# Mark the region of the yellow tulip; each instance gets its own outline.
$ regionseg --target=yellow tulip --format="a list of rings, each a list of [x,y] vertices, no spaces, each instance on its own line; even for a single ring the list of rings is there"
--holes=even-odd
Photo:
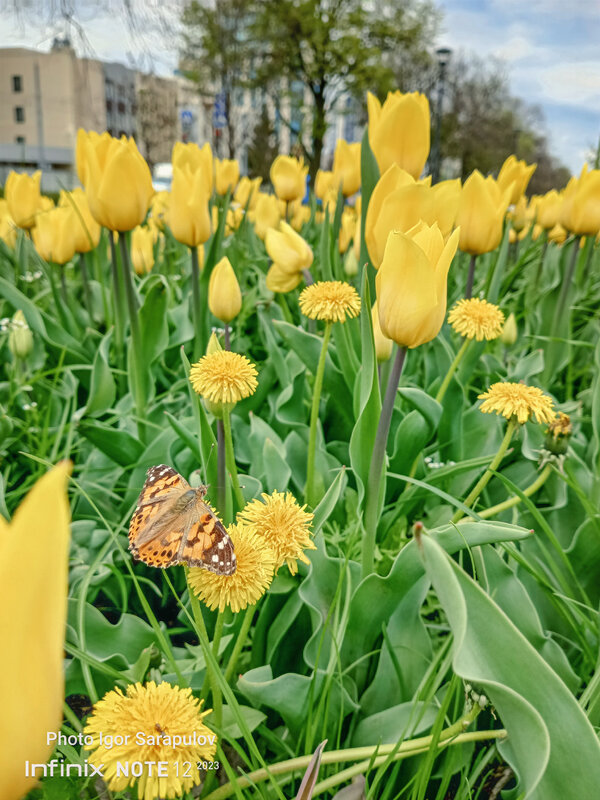
[[[579,178],[572,177],[564,191],[560,220],[561,225],[573,234],[595,236],[600,230],[600,170],[595,169],[588,172],[587,165],[584,165]]]
[[[111,137],[107,145],[99,136],[96,141],[90,137],[82,139],[85,155],[85,167],[84,172],[86,193],[91,213],[98,223],[110,229],[123,232],[131,230],[143,222],[152,198],[154,193],[150,170],[132,138],[123,137],[119,139]]]
[[[268,230],[271,228],[277,228],[281,218],[278,199],[273,195],[268,195],[260,192],[255,208],[250,214],[250,218],[253,222],[256,234],[264,240]]]
[[[485,253],[495,249],[501,241],[503,221],[512,193],[512,183],[503,193],[497,182],[491,177],[484,178],[479,171],[475,170],[464,183],[460,197],[458,213],[456,223],[461,229],[459,246],[462,251],[475,255]]]
[[[89,148],[96,152],[101,163],[105,163],[106,153],[111,145],[112,137],[106,130],[101,135],[92,130],[86,131],[80,128],[77,133],[76,146],[76,170],[81,184],[85,187],[87,182],[89,155]]]
[[[64,265],[74,256],[76,239],[74,233],[78,225],[78,221],[75,213],[71,207],[57,207],[52,210],[39,215],[36,226],[33,231],[33,242],[38,253],[46,262],[53,262],[60,265]]]
[[[539,225],[546,230],[553,228],[559,220],[562,203],[562,196],[555,190],[551,190],[539,198],[536,209],[537,214],[536,218]]]
[[[350,144],[341,138],[337,142],[334,154],[333,167],[333,177],[332,181],[335,186],[340,186],[344,195],[348,197],[356,193],[361,185],[361,142]]]
[[[527,226],[531,219],[530,213],[527,206],[527,200],[525,196],[522,196],[516,203],[513,209],[507,215],[511,222],[512,228],[518,233],[524,230]]]
[[[335,188],[334,183],[334,173],[331,171],[327,171],[319,169],[317,172],[315,180],[314,191],[317,198],[324,200],[330,189]]]
[[[407,231],[421,220],[431,224],[435,219],[435,206],[434,193],[430,187],[422,183],[417,183],[411,175],[393,163],[379,180],[372,193],[368,207],[365,225],[365,239],[372,264],[377,269],[381,263],[389,234],[391,230]]]
[[[266,281],[266,285],[269,290],[276,293],[286,293],[296,288],[302,280],[302,272],[290,274],[282,270],[279,264],[273,263],[267,272]]]
[[[59,207],[70,208],[74,213],[73,217],[74,221],[72,233],[75,244],[75,253],[86,253],[94,249],[99,243],[101,232],[101,227],[92,216],[85,192],[79,187],[70,192],[60,191]]]
[[[377,361],[381,363],[388,360],[391,356],[394,344],[393,340],[384,335],[381,329],[376,301],[372,307],[371,315],[376,355]]]
[[[445,239],[452,231],[457,216],[461,193],[461,184],[460,179],[440,181],[432,187],[433,198],[434,202],[434,217]]]
[[[302,204],[299,200],[292,203],[291,202],[289,211],[290,215],[290,225],[299,233],[304,224],[309,221],[311,213],[309,206]]]
[[[228,191],[233,191],[238,183],[240,171],[239,164],[236,159],[222,159],[224,160],[215,159],[215,185],[217,194],[222,196],[226,195]]]
[[[354,248],[349,248],[346,253],[344,260],[344,270],[345,274],[349,277],[355,277],[358,273],[358,259],[354,251]]]
[[[243,209],[238,207],[239,208],[228,208],[226,216],[226,227],[225,231],[226,235],[229,235],[238,229],[244,217],[244,213]]]
[[[133,268],[137,275],[142,275],[151,271],[154,265],[154,249],[155,235],[152,229],[140,226],[134,229],[131,236],[131,260]]]
[[[265,244],[268,255],[278,266],[281,272],[291,275],[299,274],[305,269],[309,269],[313,261],[313,253],[307,242],[286,223],[282,221],[279,226],[279,230],[269,229],[266,234]]]
[[[170,230],[176,240],[192,248],[208,240],[211,234],[211,221],[208,208],[209,194],[207,185],[202,170],[192,171],[189,164],[184,167],[174,167],[170,201],[166,217]]]
[[[279,199],[287,202],[302,198],[306,190],[306,177],[308,173],[308,166],[304,166],[303,159],[297,159],[291,156],[280,155],[275,158],[270,169],[270,177],[276,194]]]
[[[250,211],[255,208],[258,197],[259,189],[263,179],[260,177],[252,179],[244,175],[239,181],[234,193],[234,199],[243,209],[247,206]]]
[[[211,313],[223,322],[228,323],[235,318],[241,309],[242,303],[241,290],[231,263],[227,257],[223,257],[214,267],[209,279],[208,303]]]
[[[8,523],[0,515],[0,581],[4,598],[0,608],[0,629],[2,633],[2,658],[5,677],[0,688],[2,723],[0,727],[0,796],[5,800],[18,800],[38,783],[38,777],[25,777],[25,763],[46,763],[55,747],[47,743],[47,734],[61,728],[64,687],[63,666],[66,619],[69,536],[69,509],[66,489],[70,466],[69,462],[62,462],[37,481]],[[26,565],[24,569],[15,568],[19,564]]]
[[[566,240],[567,236],[567,232],[563,226],[558,223],[548,232],[548,239],[558,244],[562,244]]]
[[[536,164],[529,165],[523,160],[517,160],[516,156],[510,155],[503,164],[499,172],[497,182],[502,193],[512,185],[509,203],[516,204],[523,195],[531,177],[536,168]]]
[[[17,232],[17,228],[13,220],[9,215],[4,215],[0,220],[0,239],[2,239],[9,248],[14,249],[16,242]]]
[[[399,91],[389,93],[383,105],[379,101],[371,92],[367,93],[369,143],[377,161],[382,176],[392,164],[396,164],[415,178],[419,178],[429,155],[430,143],[430,114],[428,98],[424,95],[418,92],[404,94]]]
[[[205,143],[201,149],[196,143],[186,143],[178,142],[173,146],[172,157],[173,168],[177,167],[182,168],[188,167],[193,172],[200,171],[203,176],[207,195],[209,198],[212,194],[214,182],[213,177],[214,168],[212,151],[209,143]]]
[[[36,216],[41,204],[40,186],[41,176],[41,171],[37,170],[32,176],[11,171],[7,178],[5,186],[5,195],[9,214],[17,226],[24,229],[31,229],[36,223]]]
[[[447,274],[458,245],[459,229],[453,232],[446,244],[437,223],[431,227],[421,222],[405,234],[395,230],[389,234],[382,263],[376,275],[376,290],[379,318],[382,334],[392,339],[401,346],[414,348],[436,337],[444,321],[446,310]]]
[[[339,234],[338,247],[341,254],[345,253],[355,233],[357,225],[354,212],[348,208],[345,208],[342,214]]]
[[[149,221],[152,220],[156,227],[160,230],[164,229],[166,217],[170,201],[170,193],[164,189],[154,195],[151,202]]]

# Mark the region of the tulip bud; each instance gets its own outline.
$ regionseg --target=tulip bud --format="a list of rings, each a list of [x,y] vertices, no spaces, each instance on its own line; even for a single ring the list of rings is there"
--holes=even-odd
[[[147,227],[138,227],[132,232],[131,241],[131,260],[133,268],[137,275],[144,275],[152,270],[154,263],[154,244],[155,238],[152,230]]]
[[[377,161],[382,176],[392,164],[396,164],[411,175],[415,179],[419,178],[429,154],[430,142],[430,114],[428,98],[424,95],[418,92],[404,94],[399,91],[389,93],[383,105],[372,93],[368,92],[367,99],[369,121],[368,126],[369,143]]]
[[[217,194],[222,196],[226,195],[227,191],[233,191],[238,182],[240,171],[239,164],[236,159],[225,159],[221,160],[215,159],[215,186]]]
[[[187,164],[185,167],[174,166],[171,193],[171,198],[167,214],[167,221],[174,238],[178,241],[192,248],[208,240],[211,234],[211,222],[208,208],[209,190],[202,170],[193,171]]]
[[[377,302],[374,302],[372,309],[372,322],[376,355],[377,361],[380,363],[388,360],[392,353],[394,341],[382,334],[377,307]]]
[[[344,195],[348,197],[355,193],[360,188],[361,182],[361,143],[348,144],[345,140],[341,139],[337,141],[334,155],[333,168],[333,185],[339,185]]]
[[[262,193],[259,194],[254,210],[250,213],[250,218],[254,225],[255,232],[260,238],[264,240],[267,233],[270,228],[277,228],[281,218],[278,201],[276,197]]]
[[[40,207],[41,202],[40,189],[41,173],[39,170],[31,176],[14,172],[9,173],[5,186],[5,194],[8,206],[8,211],[17,226],[24,229],[31,229],[36,223],[36,215]]]
[[[278,263],[273,263],[267,272],[266,281],[266,285],[269,290],[275,293],[286,293],[296,288],[302,280],[302,272],[289,273],[285,272]]]
[[[463,186],[460,197],[456,224],[461,229],[459,246],[462,251],[475,255],[483,254],[495,249],[500,243],[502,235],[504,215],[508,206],[512,190],[511,185],[502,192],[498,184],[492,177],[485,177],[476,169],[467,179]]]
[[[211,313],[223,322],[228,323],[237,316],[241,309],[242,303],[241,291],[234,271],[228,257],[223,257],[215,266],[210,276],[208,296],[208,303]]]
[[[354,247],[347,250],[344,260],[344,268],[345,274],[349,277],[353,277],[357,275],[358,271],[358,259],[355,252]]]
[[[530,179],[537,166],[536,164],[529,165],[523,160],[518,161],[515,155],[510,155],[503,164],[498,175],[497,182],[502,192],[511,189],[509,203],[516,204],[524,194]]]
[[[23,360],[27,358],[31,352],[33,347],[33,335],[28,325],[23,313],[20,309],[16,311],[11,321],[8,340],[9,349],[15,359]]]
[[[278,230],[271,229],[267,231],[265,242],[268,255],[277,264],[281,271],[291,275],[300,273],[305,269],[309,269],[313,261],[313,253],[306,241],[285,222],[281,222]]]
[[[516,343],[518,336],[518,329],[514,313],[511,312],[505,322],[500,338],[502,342],[506,347],[510,347]]]
[[[290,156],[279,155],[274,160],[270,170],[271,181],[274,187],[277,197],[282,200],[287,202],[301,198],[304,196],[306,188],[305,183],[308,172],[308,166],[304,166],[303,158],[299,160]]]

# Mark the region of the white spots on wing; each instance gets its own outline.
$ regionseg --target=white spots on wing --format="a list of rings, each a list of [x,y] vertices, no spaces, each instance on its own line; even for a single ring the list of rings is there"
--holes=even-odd
[[[221,559],[221,561],[219,561],[219,565],[222,566],[224,565],[224,563]]]
[[[216,554],[212,556],[213,563],[214,562],[218,562],[219,560],[218,554],[217,556]]]
[[[225,542],[226,541],[222,540],[218,542],[218,549],[223,550],[225,546]]]

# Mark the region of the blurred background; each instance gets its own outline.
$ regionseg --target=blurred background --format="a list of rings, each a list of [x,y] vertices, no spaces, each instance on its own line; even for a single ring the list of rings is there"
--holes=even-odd
[[[313,178],[319,166],[330,170],[337,139],[359,141],[366,123],[368,90],[383,100],[389,90],[420,91],[428,96],[432,114],[432,149],[426,170],[441,179],[467,176],[474,169],[495,174],[510,152],[538,165],[527,191],[532,194],[562,187],[584,161],[595,162],[600,128],[600,18],[596,3],[531,0],[526,4],[512,0],[205,0],[166,2],[129,0],[2,0],[0,7],[0,185],[11,169],[43,170],[43,191],[50,192],[79,185],[74,167],[74,143],[79,127],[134,137],[153,170],[156,189],[169,187],[171,150],[175,142],[210,142],[219,157],[238,158],[243,171],[268,179],[269,166],[277,152],[304,156]]]

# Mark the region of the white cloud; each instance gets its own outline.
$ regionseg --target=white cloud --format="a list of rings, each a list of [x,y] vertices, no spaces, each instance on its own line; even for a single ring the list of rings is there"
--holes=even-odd
[[[547,98],[557,102],[576,106],[597,107],[600,103],[600,60],[556,64],[537,70],[537,76],[543,91]]]

